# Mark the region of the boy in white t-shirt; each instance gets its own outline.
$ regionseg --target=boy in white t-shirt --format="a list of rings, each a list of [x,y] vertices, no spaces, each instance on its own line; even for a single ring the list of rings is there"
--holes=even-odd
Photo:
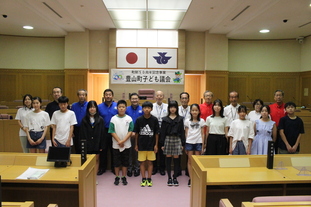
[[[113,155],[115,170],[115,175],[116,175],[114,184],[117,185],[120,183],[119,171],[122,170],[122,184],[127,185],[128,183],[126,179],[127,169],[129,165],[129,155],[131,144],[130,138],[133,130],[134,129],[134,125],[131,117],[125,114],[127,105],[125,100],[118,100],[117,106],[118,114],[112,117],[110,123],[108,133],[111,133],[113,142],[112,146],[113,150]]]
[[[72,137],[74,125],[77,124],[76,117],[74,112],[70,110],[68,110],[68,105],[69,99],[65,96],[61,96],[58,100],[60,110],[55,111],[52,116],[51,122],[53,129],[52,138],[52,142],[53,146],[58,147],[69,147],[73,145]]]

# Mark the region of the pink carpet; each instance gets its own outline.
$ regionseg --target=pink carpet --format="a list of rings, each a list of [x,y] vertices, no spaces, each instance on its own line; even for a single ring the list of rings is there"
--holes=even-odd
[[[144,206],[153,207],[164,207],[168,206],[173,207],[190,207],[190,187],[187,186],[189,177],[185,175],[183,170],[183,175],[178,177],[179,185],[178,187],[173,186],[171,187],[167,186],[167,176],[162,176],[158,173],[152,177],[153,183],[153,187],[140,187],[141,176],[137,177],[127,177],[128,185],[124,187],[121,182],[118,186],[113,185],[115,175],[108,171],[101,176],[97,176],[98,183],[97,188],[97,207],[115,206],[134,207],[140,207]]]

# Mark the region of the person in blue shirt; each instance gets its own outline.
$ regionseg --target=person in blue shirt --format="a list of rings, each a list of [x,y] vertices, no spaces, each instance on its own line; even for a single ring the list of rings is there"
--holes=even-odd
[[[110,151],[111,165],[111,170],[114,174],[113,156],[112,143],[112,137],[110,133],[108,133],[108,131],[110,123],[111,118],[118,113],[117,108],[117,103],[113,101],[114,94],[112,90],[110,89],[106,89],[103,93],[104,102],[98,105],[98,110],[100,115],[104,120],[105,127],[104,134],[104,148],[100,152],[100,156],[99,169],[97,173],[97,175],[101,175],[107,170],[108,160],[108,151]]]
[[[82,119],[85,117],[87,108],[87,91],[84,89],[79,89],[77,92],[77,94],[79,101],[72,104],[71,109],[75,113],[77,121],[77,123],[78,124],[74,125],[74,134],[73,141],[76,155],[77,154],[81,154],[80,134],[80,130]]]
[[[131,145],[129,159],[129,165],[127,173],[128,177],[131,177],[134,170],[134,176],[136,177],[140,175],[140,166],[138,160],[138,153],[135,149],[135,133],[133,133],[131,137]],[[131,94],[130,95],[130,99],[131,105],[127,107],[126,112],[126,114],[130,116],[132,118],[134,125],[138,117],[143,115],[142,105],[141,107],[139,104],[139,96],[137,93],[133,93]]]

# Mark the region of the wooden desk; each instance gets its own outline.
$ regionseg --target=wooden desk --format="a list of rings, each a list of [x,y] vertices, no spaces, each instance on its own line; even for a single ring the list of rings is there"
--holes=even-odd
[[[311,202],[309,201],[297,201],[293,202],[261,202],[257,203],[249,202],[242,202],[242,207],[302,207],[311,206]]]
[[[240,206],[242,201],[250,200],[254,197],[258,196],[302,195],[308,195],[311,191],[311,176],[298,176],[299,170],[294,167],[298,166],[307,166],[311,167],[311,154],[299,154],[295,155],[275,155],[274,165],[274,169],[266,169],[266,156],[262,155],[210,156],[192,156],[191,202],[191,206],[195,207],[199,206],[203,207],[208,206],[217,206],[221,198],[227,198],[232,202],[233,206]],[[284,169],[275,169],[282,161]]]
[[[34,202],[30,201],[25,201],[27,202],[2,202],[2,207],[34,207]]]
[[[8,201],[14,201],[18,202],[28,200],[32,200],[38,206],[47,206],[51,203],[56,203],[60,206],[75,206],[84,207],[95,206],[97,205],[96,196],[96,188],[95,155],[88,155],[87,161],[80,167],[80,155],[71,155],[72,165],[65,168],[55,168],[53,162],[46,162],[47,154],[42,154],[6,153],[0,153],[0,172],[2,180],[2,199]],[[38,180],[27,180],[15,179],[25,171],[29,167],[44,169],[49,169],[49,171]]]

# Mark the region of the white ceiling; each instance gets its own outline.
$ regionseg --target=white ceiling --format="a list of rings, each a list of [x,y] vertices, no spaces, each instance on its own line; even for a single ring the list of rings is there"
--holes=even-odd
[[[179,28],[188,31],[208,31],[213,34],[226,34],[229,39],[287,39],[301,37],[311,36],[311,0],[192,0],[189,8]],[[10,35],[33,36],[64,36],[69,32],[82,32],[87,29],[92,30],[107,30],[115,27],[110,17],[102,0],[0,0],[0,34]],[[25,25],[30,25],[34,27],[34,30],[26,30],[21,27]],[[271,33],[263,34],[258,32],[262,29],[269,29]],[[282,21],[287,18],[286,24]],[[2,16],[7,14],[7,19]],[[235,20],[231,20],[236,16]]]

